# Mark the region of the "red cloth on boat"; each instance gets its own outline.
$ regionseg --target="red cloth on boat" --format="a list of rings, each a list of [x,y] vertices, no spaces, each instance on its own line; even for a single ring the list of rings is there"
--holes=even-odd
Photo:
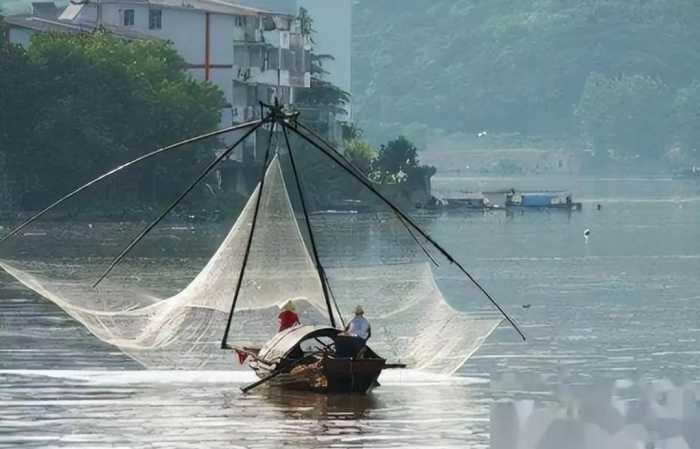
[[[288,310],[280,313],[278,317],[280,322],[278,333],[293,326],[300,323],[298,315],[294,312]]]
[[[245,362],[248,356],[249,355],[245,352],[241,351],[237,349],[234,349],[238,357],[239,363],[239,364],[243,365]]]

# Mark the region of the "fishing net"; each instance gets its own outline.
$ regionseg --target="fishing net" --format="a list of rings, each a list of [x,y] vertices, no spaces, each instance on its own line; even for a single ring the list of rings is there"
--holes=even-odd
[[[129,279],[146,277],[147,268],[134,263],[93,289],[90,284],[98,272],[88,261],[82,265],[60,261],[28,263],[18,259],[0,261],[2,268],[26,286],[58,306],[101,340],[115,346],[148,368],[159,369],[232,369],[235,364],[232,352],[220,348],[250,234],[254,234],[227,344],[260,346],[277,332],[279,307],[293,298],[303,324],[329,325],[329,317],[321,283],[308,249],[305,227],[295,215],[295,197],[291,198],[280,158],[275,156],[267,171],[257,221],[253,227],[254,210],[260,186],[255,189],[235,223],[203,269],[179,292],[165,296],[146,289],[143,282],[136,287],[129,285]],[[376,352],[393,361],[399,360],[412,367],[447,373],[456,371],[500,323],[500,317],[482,312],[472,314],[456,311],[446,302],[427,263],[412,257],[391,258],[380,250],[387,247],[365,239],[365,247],[379,248],[380,255],[345,264],[341,257],[347,252],[336,245],[336,254],[324,253],[321,260],[328,260],[327,271],[334,299],[333,314],[337,322],[357,304],[364,305],[373,330],[370,344]],[[351,220],[320,214],[312,220],[312,227],[342,232],[343,227],[356,228]],[[373,215],[374,222],[387,224],[388,215]],[[347,250],[359,246],[351,234],[349,230]],[[319,232],[319,240],[332,239],[333,232]]]

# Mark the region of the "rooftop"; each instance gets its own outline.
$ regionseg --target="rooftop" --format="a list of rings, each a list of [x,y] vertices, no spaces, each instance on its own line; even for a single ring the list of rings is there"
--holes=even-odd
[[[70,33],[74,34],[83,33],[87,33],[95,31],[95,24],[83,24],[75,22],[69,22],[28,15],[5,16],[4,22],[12,27],[18,27],[40,32],[52,33]],[[104,26],[105,30],[119,37],[132,40],[141,39],[153,39],[149,36],[129,29],[108,26]]]

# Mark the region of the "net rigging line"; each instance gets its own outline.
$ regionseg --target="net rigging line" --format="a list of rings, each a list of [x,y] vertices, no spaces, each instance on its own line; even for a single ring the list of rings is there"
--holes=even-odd
[[[324,139],[320,139],[327,146],[333,148],[333,152],[324,148],[303,132],[293,126],[285,120],[281,120],[282,125],[289,129],[334,161],[339,166],[348,172],[379,198],[417,232],[430,243],[465,275],[486,297],[502,315],[525,342],[526,336],[515,322],[485,289],[463,266],[429,235],[424,231],[406,214],[383,195],[373,186],[371,181],[366,176],[362,176],[344,164],[342,156],[333,146]],[[294,123],[298,122],[296,119]]]
[[[165,147],[160,148],[121,165],[101,175],[60,198],[13,229],[7,234],[0,239],[1,243],[16,235],[21,231],[46,213],[73,197],[103,180],[125,169],[138,164],[153,157],[179,148],[183,146],[201,141],[213,137],[245,129],[249,127],[258,125],[262,120],[256,120],[225,128],[184,140]]]

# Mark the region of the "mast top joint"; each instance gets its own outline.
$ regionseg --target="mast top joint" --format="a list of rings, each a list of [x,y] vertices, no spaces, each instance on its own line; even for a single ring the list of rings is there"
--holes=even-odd
[[[296,121],[299,115],[299,112],[290,110],[280,103],[278,98],[276,96],[273,104],[268,104],[261,101],[260,103],[261,109],[266,110],[267,114],[266,119],[282,124],[282,122],[289,124]]]

